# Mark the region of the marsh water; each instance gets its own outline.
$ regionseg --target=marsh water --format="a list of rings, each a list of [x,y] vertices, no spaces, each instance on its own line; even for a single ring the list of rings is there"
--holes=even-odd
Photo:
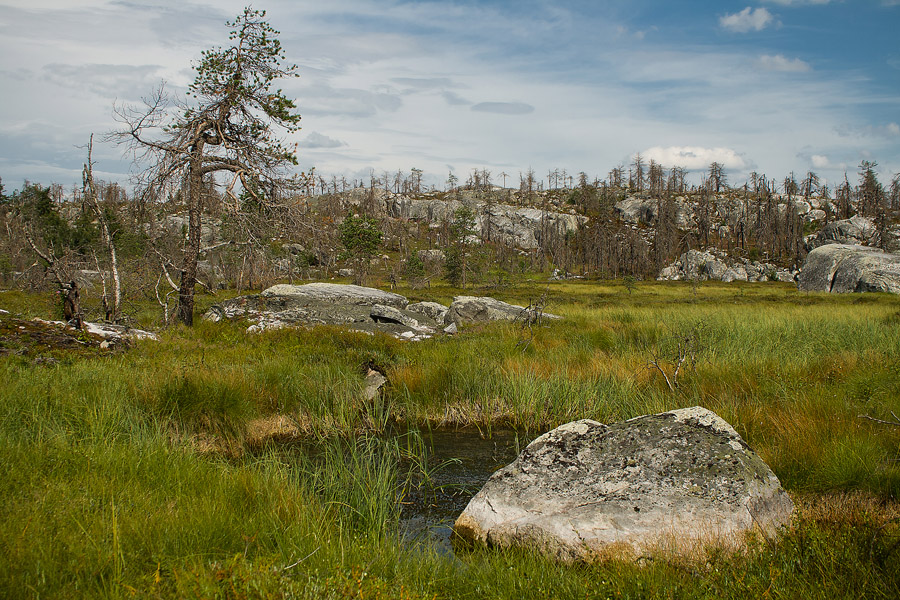
[[[403,543],[410,546],[425,544],[442,553],[452,553],[451,536],[453,524],[469,502],[494,472],[513,461],[520,452],[537,434],[506,429],[502,430],[482,431],[476,428],[440,429],[389,431],[377,435],[358,438],[335,438],[292,440],[279,446],[279,453],[298,469],[310,473],[332,494],[326,501],[348,506],[350,513],[360,509],[368,515],[372,503],[360,499],[359,495],[396,493],[399,504],[399,532]],[[334,497],[335,490],[340,494],[349,487],[356,487],[348,496]],[[399,480],[384,473],[395,473]]]
[[[419,432],[427,452],[428,483],[419,488],[414,488],[401,502],[400,529],[405,541],[410,544],[423,543],[428,544],[443,552],[451,552],[450,536],[453,524],[470,500],[481,488],[494,471],[512,462],[518,454],[536,435],[509,430],[493,431],[488,435],[475,429],[452,430],[440,429]]]

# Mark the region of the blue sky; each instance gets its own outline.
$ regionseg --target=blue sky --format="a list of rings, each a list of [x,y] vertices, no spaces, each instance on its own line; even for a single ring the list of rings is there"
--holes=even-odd
[[[304,1],[256,2],[280,34],[289,59],[300,66],[301,79],[283,82],[284,93],[296,99],[304,126],[296,136],[302,168],[367,180],[369,173],[423,168],[429,181],[442,183],[451,169],[463,179],[473,167],[516,176],[531,166],[539,175],[555,168],[602,177],[637,151],[666,165],[701,170],[714,159],[725,164],[730,183],[741,184],[752,169],[777,179],[812,169],[833,183],[847,170],[852,181],[860,159],[877,160],[883,183],[900,170],[900,0],[758,0],[750,2],[592,1],[547,2],[538,0],[441,2],[352,0]],[[244,1],[0,0],[0,174],[7,190],[20,187],[23,180],[70,185],[79,182],[86,140],[115,128],[113,103],[136,103],[164,79],[170,92],[181,94],[193,77],[191,66],[204,49],[227,42],[226,21],[242,11]],[[95,145],[96,173],[125,184],[134,166],[114,144]]]

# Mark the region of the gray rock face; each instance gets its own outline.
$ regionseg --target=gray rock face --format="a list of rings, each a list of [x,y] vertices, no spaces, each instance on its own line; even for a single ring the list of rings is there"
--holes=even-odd
[[[444,200],[436,198],[415,198],[399,195],[382,196],[383,210],[386,215],[396,218],[426,222],[434,225],[446,221],[451,221],[456,210],[466,205],[475,214],[476,226],[484,239],[499,240],[522,249],[531,250],[539,247],[538,239],[542,231],[548,228],[563,233],[576,231],[580,224],[586,222],[587,218],[583,216],[554,211],[542,211],[538,209],[518,207],[497,202],[490,204],[469,197],[464,193],[459,200]]]
[[[347,285],[327,283],[311,283],[303,285],[297,285],[281,284],[270,287],[262,292],[260,296],[267,297],[286,296],[299,301],[306,300],[320,302],[332,302],[355,305],[369,305],[380,304],[397,308],[405,308],[409,301],[403,296],[377,289],[353,285]]]
[[[408,311],[424,315],[429,318],[439,323],[444,323],[446,315],[448,311],[448,307],[438,303],[425,301],[425,302],[410,303],[406,308]]]
[[[703,267],[704,274],[711,280],[721,280],[728,268],[728,266],[723,262],[719,260],[712,260],[706,262]]]
[[[738,266],[734,266],[726,270],[726,271],[722,276],[721,281],[725,283],[730,283],[734,281],[748,281],[748,276],[747,271],[742,267]]]
[[[825,291],[838,293],[859,292],[887,292],[900,294],[900,254],[886,253],[876,248],[864,246],[839,244],[827,244],[816,248],[808,254],[800,273],[798,287],[802,291]]]
[[[654,224],[657,218],[658,206],[658,200],[635,197],[631,196],[617,202],[614,207],[615,211],[622,220],[628,223],[650,225]],[[693,210],[681,200],[675,200],[675,210],[676,226],[681,229],[689,229],[693,224],[692,216]]]
[[[857,215],[849,219],[833,221],[814,234],[807,236],[804,240],[808,250],[829,244],[842,244],[859,245],[871,242],[875,234],[875,227],[873,221],[869,218]]]
[[[432,331],[434,330],[423,325],[416,319],[410,316],[407,311],[402,311],[396,308],[377,304],[370,309],[370,317],[377,323],[393,323],[405,326],[417,331]]]
[[[456,296],[445,317],[445,323],[466,324],[479,323],[493,321],[514,321],[518,319],[534,320],[538,315],[533,311],[525,307],[509,304],[490,297]],[[550,319],[557,319],[561,317],[543,312],[542,317]]]
[[[717,260],[711,253],[691,249],[681,256],[681,261],[682,269],[685,279],[707,279],[706,264]]]
[[[255,332],[295,325],[344,325],[354,329],[371,332],[381,331],[400,338],[417,340],[429,337],[444,325],[424,314],[405,310],[409,300],[402,296],[376,289],[358,286],[323,283],[314,283],[303,285],[278,285],[268,288],[260,294],[237,297],[213,306],[203,317],[214,322],[223,319],[247,318],[255,323],[248,328],[248,332]]]
[[[682,255],[671,265],[663,268],[658,275],[657,280],[696,280],[703,281],[710,280],[728,283],[736,281],[767,281],[771,279],[786,282],[795,281],[796,273],[785,269],[779,268],[772,264],[738,259],[728,264],[724,255],[716,255],[711,252],[692,249]]]
[[[652,200],[633,197],[628,197],[616,203],[614,207],[617,214],[625,221],[631,223],[639,223],[647,225],[653,224],[656,219],[657,214],[658,204],[656,200]]]
[[[826,211],[819,209],[813,209],[804,216],[807,221],[817,221],[824,220],[826,216]]]
[[[634,419],[608,426],[591,420],[576,421],[557,428],[534,440],[513,463],[494,473],[457,520],[453,529],[459,542],[494,546],[531,548],[562,561],[591,561],[615,553],[660,552],[694,554],[708,544],[739,548],[747,532],[756,530],[769,537],[789,521],[794,506],[775,476],[726,421],[702,407],[693,407]]]
[[[383,331],[399,338],[417,340],[429,337],[442,330],[447,333],[446,325],[453,324],[454,328],[461,323],[473,323],[497,320],[536,319],[536,313],[524,307],[512,305],[489,297],[457,297],[450,308],[435,302],[423,302],[408,304],[406,297],[376,289],[358,286],[326,283],[314,283],[303,285],[278,285],[270,287],[260,294],[237,297],[213,306],[204,315],[204,319],[216,322],[223,319],[245,318],[255,322],[247,331],[254,332],[294,325],[345,325],[355,329],[372,332]],[[560,318],[544,312],[541,316],[548,319]]]

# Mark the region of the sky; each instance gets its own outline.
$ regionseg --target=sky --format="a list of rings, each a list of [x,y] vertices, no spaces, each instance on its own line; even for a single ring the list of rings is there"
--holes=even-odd
[[[886,185],[900,167],[900,0],[752,0],[715,2],[656,0],[452,0],[430,1],[368,0],[268,0],[254,3],[280,35],[289,62],[298,64],[300,78],[278,82],[286,95],[296,100],[304,128],[286,139],[298,143],[299,170],[363,179],[389,171],[423,169],[426,182],[442,186],[451,172],[464,181],[473,168],[491,170],[495,182],[517,185],[519,174],[530,167],[541,177],[554,168],[601,178],[639,153],[668,167],[682,166],[698,176],[713,160],[723,164],[730,184],[741,185],[752,170],[780,180],[793,171],[799,180],[810,169],[829,182],[842,181],[845,170],[853,183],[861,160],[876,160],[880,179]],[[24,181],[79,185],[88,139],[94,134],[95,177],[128,185],[132,175],[147,165],[134,164],[123,148],[100,138],[118,127],[113,107],[138,104],[163,82],[168,92],[183,97],[203,50],[228,44],[226,22],[242,12],[246,1],[150,0],[0,0],[0,176],[7,191],[20,188]]]

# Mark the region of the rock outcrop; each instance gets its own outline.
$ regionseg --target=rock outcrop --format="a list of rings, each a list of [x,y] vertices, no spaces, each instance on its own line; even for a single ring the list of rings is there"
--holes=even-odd
[[[300,302],[307,301],[311,303],[318,302],[326,302],[350,305],[370,305],[379,304],[401,309],[407,307],[408,301],[404,296],[374,288],[345,284],[319,283],[311,283],[302,285],[279,284],[266,289],[260,294],[264,297],[289,297]]]
[[[608,426],[588,419],[566,424],[535,439],[513,463],[496,472],[473,498],[453,526],[458,543],[531,548],[562,561],[592,561],[612,554],[657,552],[695,554],[710,545],[738,548],[752,530],[770,538],[789,521],[794,505],[772,472],[726,421],[704,408],[696,407],[641,417]]]
[[[648,225],[656,224],[659,204],[658,200],[628,196],[614,205],[615,212],[625,223]],[[675,225],[680,229],[689,229],[694,225],[693,208],[680,199],[675,201]]]
[[[510,321],[522,320],[527,321],[533,321],[539,318],[558,319],[559,316],[541,312],[533,308],[509,304],[490,297],[456,296],[453,301],[445,318],[445,323],[454,323],[458,326],[462,324],[470,324],[501,320]]]
[[[448,310],[448,307],[436,302],[424,301],[422,302],[412,303],[406,306],[408,311],[424,315],[438,323],[445,323]]]
[[[657,280],[676,280],[720,281],[728,283],[736,281],[748,281],[753,282],[774,280],[784,282],[794,282],[797,274],[772,264],[744,259],[731,259],[723,254],[716,255],[709,251],[701,251],[693,249],[683,254],[671,265],[662,269],[659,274]]]
[[[254,332],[294,325],[343,325],[366,332],[382,331],[399,338],[417,340],[425,339],[439,332],[455,333],[459,324],[522,318],[533,320],[540,316],[550,319],[558,317],[524,307],[512,305],[489,297],[457,297],[449,308],[436,302],[421,302],[410,304],[404,296],[372,288],[358,286],[326,283],[313,283],[304,285],[278,285],[270,287],[260,294],[237,297],[213,306],[204,314],[204,319],[212,321],[243,318],[254,322],[247,331]]]
[[[829,244],[840,244],[861,245],[870,243],[875,237],[875,227],[873,221],[869,218],[857,215],[848,219],[835,221],[826,225],[816,232],[803,239],[809,251],[821,246]]]
[[[453,198],[430,197],[426,194],[414,196],[403,194],[388,193],[383,190],[366,190],[360,188],[349,192],[338,209],[346,212],[348,208],[374,204],[375,212],[390,218],[416,221],[427,224],[431,227],[440,227],[442,223],[452,221],[457,210],[463,207],[469,208],[474,214],[476,228],[482,239],[497,241],[525,250],[538,249],[540,236],[548,230],[562,234],[575,232],[580,225],[588,221],[587,217],[564,211],[562,207],[550,206],[548,210],[511,205],[503,202],[500,195],[494,195],[495,201],[487,202],[472,191],[462,190]]]
[[[860,292],[887,292],[900,294],[900,254],[887,253],[875,248],[864,246],[840,244],[827,244],[816,248],[807,255],[799,276],[798,287],[800,291],[823,291],[839,293]]]
[[[303,285],[275,285],[265,290],[260,294],[237,297],[213,306],[203,317],[214,322],[223,319],[245,318],[255,322],[247,331],[254,332],[294,325],[345,325],[351,328],[368,332],[383,331],[396,337],[410,339],[422,339],[429,337],[444,325],[422,314],[407,310],[408,301],[404,296],[369,287],[326,283],[312,283]]]

